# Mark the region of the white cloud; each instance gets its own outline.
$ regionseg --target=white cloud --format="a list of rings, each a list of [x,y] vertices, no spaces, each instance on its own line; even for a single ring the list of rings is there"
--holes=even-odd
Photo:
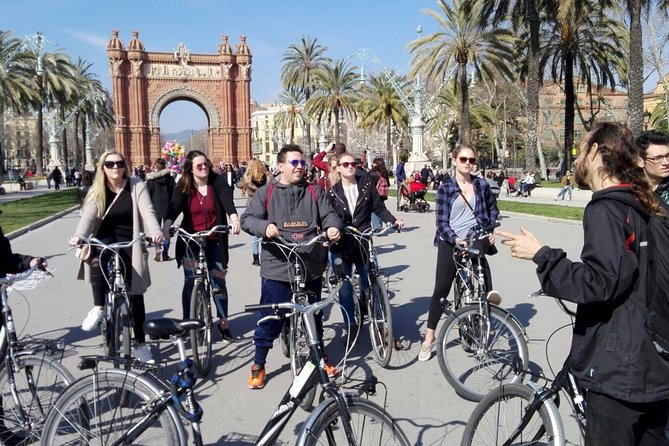
[[[106,50],[108,45],[109,37],[103,37],[99,35],[91,34],[86,33],[70,29],[62,29],[62,32],[68,35],[81,42],[101,49]]]

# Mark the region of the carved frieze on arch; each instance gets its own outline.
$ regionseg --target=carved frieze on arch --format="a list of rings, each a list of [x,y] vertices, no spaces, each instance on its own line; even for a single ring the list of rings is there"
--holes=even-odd
[[[159,127],[159,122],[160,114],[164,108],[172,102],[179,100],[190,99],[197,103],[203,108],[208,119],[210,128],[221,128],[221,122],[220,113],[217,106],[213,101],[198,90],[184,86],[177,86],[169,89],[157,97],[149,113],[149,127]]]

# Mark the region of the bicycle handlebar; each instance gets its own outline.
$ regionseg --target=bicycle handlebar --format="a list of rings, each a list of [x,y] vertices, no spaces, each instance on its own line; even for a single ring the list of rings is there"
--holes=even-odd
[[[104,249],[117,250],[128,248],[137,243],[142,243],[150,246],[153,242],[143,233],[139,233],[138,237],[132,240],[125,242],[118,242],[110,244],[107,244],[98,239],[94,237],[85,237],[80,239],[79,245],[83,245],[86,244],[98,246],[104,248]]]
[[[179,225],[172,225],[170,228],[170,234],[173,235],[176,233],[182,234],[188,237],[193,238],[205,238],[210,236],[216,233],[225,233],[229,232],[230,226],[228,225],[217,225],[208,230],[190,233],[184,229]]]
[[[47,272],[47,274],[52,274],[43,267],[44,262],[43,258],[38,257],[38,259],[42,259],[42,261],[39,261],[28,269],[24,271],[17,274],[4,277],[0,278],[0,285],[6,286],[8,287],[17,282],[21,281],[26,280],[37,270],[42,270]]]
[[[502,224],[500,222],[496,222],[492,224],[484,227],[478,228],[472,232],[472,234],[468,237],[466,245],[461,245],[457,243],[454,246],[456,250],[469,255],[477,257],[481,255],[480,249],[472,248],[474,241],[490,234],[494,228],[498,227]]]
[[[289,248],[306,247],[310,246],[317,243],[325,240],[326,233],[321,233],[317,235],[317,236],[310,240],[305,242],[304,241],[300,242],[289,241],[289,240],[281,236],[269,239],[263,239],[263,243],[273,243],[278,245],[282,245]]]
[[[345,231],[353,235],[356,235],[364,237],[385,235],[393,229],[394,229],[398,232],[402,231],[395,225],[390,224],[385,226],[381,228],[373,228],[371,227],[364,231],[360,231],[359,229],[352,226],[345,226]]]

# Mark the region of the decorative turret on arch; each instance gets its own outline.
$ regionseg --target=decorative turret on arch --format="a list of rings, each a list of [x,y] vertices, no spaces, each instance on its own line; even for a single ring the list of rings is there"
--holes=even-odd
[[[216,162],[220,161],[235,163],[249,159],[251,155],[250,92],[252,53],[246,43],[246,37],[242,36],[234,52],[228,41],[228,37],[224,35],[216,54],[192,54],[183,42],[170,53],[146,52],[137,31],[132,31],[132,37],[126,49],[118,36],[118,31],[114,30],[107,49],[112,87],[113,106],[116,122],[115,139],[116,147],[136,165],[146,163],[158,157],[160,152],[160,136],[159,117],[164,108],[172,102],[179,100],[187,100],[198,104],[207,115],[209,156]]]

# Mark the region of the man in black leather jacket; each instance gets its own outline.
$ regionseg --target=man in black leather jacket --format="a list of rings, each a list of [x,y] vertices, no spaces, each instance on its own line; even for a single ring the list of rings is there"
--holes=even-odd
[[[8,274],[21,272],[27,270],[38,262],[43,261],[45,266],[47,265],[43,258],[13,253],[9,239],[5,236],[1,226],[0,228],[0,277],[4,277]],[[0,215],[2,212],[0,209]]]
[[[569,261],[564,251],[545,246],[524,227],[519,234],[498,231],[514,257],[531,260],[537,264],[537,274],[545,294],[578,304],[569,359],[572,371],[587,391],[586,445],[651,445],[668,444],[664,433],[668,415],[669,381],[669,364],[656,352],[644,327],[645,315],[643,311],[646,294],[646,269],[645,254],[647,234],[643,213],[663,214],[662,208],[647,182],[639,161],[639,153],[627,128],[617,123],[603,123],[597,125],[585,136],[577,162],[576,183],[593,190],[593,196],[584,213],[584,244],[580,262]]]

